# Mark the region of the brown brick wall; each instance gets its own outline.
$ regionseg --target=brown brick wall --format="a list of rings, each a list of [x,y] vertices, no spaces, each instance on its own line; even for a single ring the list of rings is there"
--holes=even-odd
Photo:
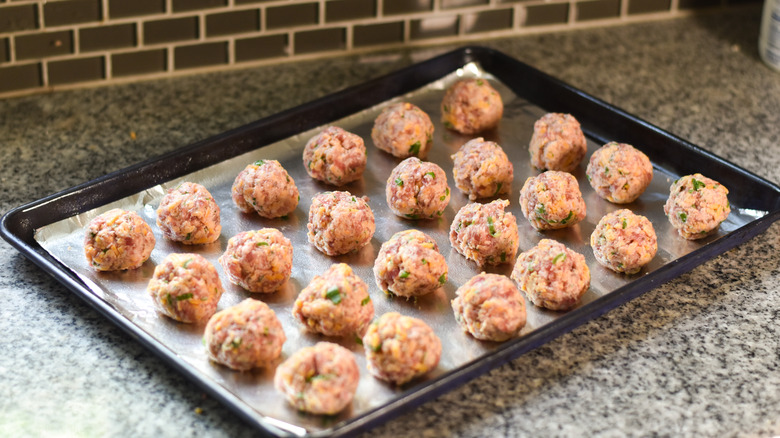
[[[55,89],[181,74],[387,48],[450,42],[477,43],[482,39],[616,22],[631,22],[675,16],[681,12],[762,1],[758,0],[344,0],[40,0],[11,1],[0,0],[0,98]]]

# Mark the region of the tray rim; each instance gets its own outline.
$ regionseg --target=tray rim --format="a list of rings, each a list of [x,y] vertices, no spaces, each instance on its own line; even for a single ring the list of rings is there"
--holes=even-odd
[[[765,199],[774,202],[765,215],[692,252],[669,263],[642,277],[566,314],[522,337],[508,342],[475,360],[415,387],[408,388],[386,403],[322,431],[308,432],[306,436],[347,436],[366,430],[464,384],[490,370],[556,338],[630,300],[682,274],[761,233],[780,218],[780,186],[773,183],[712,153],[494,49],[478,46],[466,46],[435,57],[213,136],[12,209],[0,218],[0,235],[26,257],[69,289],[128,334],[262,433],[274,436],[291,436],[217,383],[206,380],[194,369],[141,329],[123,317],[107,303],[92,293],[72,271],[49,254],[34,239],[35,228],[57,221],[36,213],[49,208],[58,208],[62,218],[101,206],[130,194],[223,160],[364,109],[409,91],[447,74],[471,62],[479,62],[486,71],[492,73],[491,66],[500,62],[533,73],[535,79],[553,85],[563,96],[581,99],[578,103],[593,106],[677,144],[690,154],[703,155],[712,164],[736,173],[767,189]],[[244,140],[216,152],[210,150],[220,143],[229,143],[246,131],[268,127],[277,127],[261,140],[245,144]],[[352,102],[336,111],[323,111],[344,100]],[[145,182],[116,187],[116,182],[128,179]],[[383,93],[370,94],[378,86],[384,88]],[[393,78],[414,78],[403,84]],[[600,138],[598,132],[589,132],[589,137]],[[153,172],[154,179],[139,178]],[[501,80],[514,89],[502,76],[496,75]],[[317,117],[300,117],[303,112]],[[289,123],[280,129],[283,120]],[[171,161],[182,164],[170,166]],[[177,160],[186,156],[191,160]]]

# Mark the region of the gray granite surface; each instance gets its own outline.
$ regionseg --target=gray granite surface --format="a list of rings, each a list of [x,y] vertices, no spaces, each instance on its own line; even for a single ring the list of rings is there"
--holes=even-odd
[[[370,431],[366,437],[405,436],[773,436],[780,431],[780,224],[774,224],[767,232],[687,273],[501,367]],[[4,100],[0,107],[0,213],[42,197],[440,53],[450,46],[297,63]],[[0,257],[0,436],[252,436],[255,432],[230,411],[213,400],[2,241]],[[482,44],[495,47],[699,145],[771,181],[780,183],[780,76],[761,64],[756,49],[760,12],[757,5],[746,8],[652,23],[486,41]]]

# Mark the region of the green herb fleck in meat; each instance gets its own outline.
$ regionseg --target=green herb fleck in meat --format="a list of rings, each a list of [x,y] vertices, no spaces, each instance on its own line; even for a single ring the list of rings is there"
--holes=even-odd
[[[566,254],[564,253],[560,253],[554,257],[552,261],[553,264],[557,263],[559,261],[565,260]]]
[[[265,165],[264,164],[264,160],[257,160],[255,163],[254,161],[254,165],[259,166]]]
[[[403,187],[404,183],[402,179],[398,178],[395,179],[395,184],[401,187]]]
[[[564,224],[565,224],[570,220],[571,220],[574,214],[573,215],[573,211],[570,210],[569,213],[566,218],[565,218],[559,223]]]
[[[498,182],[497,185],[496,189],[493,195],[494,196],[498,195],[502,187],[502,182]]]
[[[431,178],[435,179],[436,177],[435,173],[432,171],[428,172],[426,172],[425,175],[429,175]]]
[[[622,229],[626,229],[627,227],[627,220],[628,219],[624,218],[622,220]]]
[[[702,188],[706,187],[706,184],[703,182],[696,180],[698,179],[692,178],[692,182],[694,191],[697,191]]]
[[[270,244],[266,242],[257,242],[256,245],[258,247],[263,246],[267,246]]]
[[[408,271],[404,270],[402,270],[399,275],[400,278],[408,278],[410,274]]]
[[[184,293],[186,294],[179,295],[175,297],[176,301],[182,301],[187,300],[193,298],[193,293]]]
[[[683,223],[687,221],[687,214],[685,212],[681,212],[680,211],[679,216]]]
[[[488,216],[487,220],[489,232],[491,236],[495,236],[497,233],[496,229],[495,228],[492,216]]]
[[[182,265],[183,268],[188,268],[188,266],[193,260],[194,259],[190,258],[186,260]]]
[[[361,306],[364,306],[368,304],[371,300],[370,296],[367,295],[361,302]]]
[[[446,272],[440,276],[438,280],[438,281],[440,284],[444,284],[447,280],[447,274]]]
[[[421,145],[420,141],[418,141],[416,142],[410,146],[409,150],[409,154],[412,155],[417,155],[420,151]]]
[[[325,297],[331,301],[335,304],[339,304],[341,302],[342,298],[339,288],[335,286],[333,286],[327,290]]]

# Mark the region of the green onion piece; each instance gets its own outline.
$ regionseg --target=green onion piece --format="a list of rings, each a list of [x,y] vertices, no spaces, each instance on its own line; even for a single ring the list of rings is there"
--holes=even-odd
[[[418,215],[414,214],[404,214],[404,216],[410,219],[418,219],[419,217]]]
[[[573,216],[573,211],[570,210],[570,211],[566,218],[564,218],[561,222],[561,224],[566,224]]]
[[[188,266],[193,260],[194,259],[190,258],[186,260],[182,265],[183,268],[188,268]]]
[[[192,236],[192,235],[191,231],[190,233],[187,233],[186,237],[185,235],[185,240],[190,240]]]
[[[506,252],[502,252],[500,255],[500,258],[501,262],[505,262],[506,260]]]
[[[327,290],[325,297],[330,300],[335,304],[339,304],[340,303],[342,299],[339,288],[335,286],[334,286]]]
[[[230,343],[230,347],[234,349],[239,348],[242,342],[242,339],[240,338],[234,338]]]
[[[443,195],[439,197],[440,201],[444,201],[446,199],[446,195]]]
[[[370,346],[373,352],[380,352],[381,350],[382,344],[381,342],[377,345],[372,345]]]
[[[399,275],[400,278],[408,278],[410,274],[408,271],[404,270],[402,270]]]
[[[361,302],[361,306],[364,306],[368,304],[371,300],[370,296],[367,295]]]
[[[411,155],[415,155],[419,153],[421,146],[421,145],[420,141],[418,141],[416,142],[410,146],[409,150],[409,154]]]
[[[440,284],[444,284],[446,282],[447,278],[447,274],[446,272],[440,276],[438,280],[438,281]]]
[[[539,203],[536,209],[536,212],[540,215],[545,215],[546,213],[545,207],[543,203]]]
[[[266,242],[257,242],[256,245],[258,247],[263,246],[267,246],[270,245]]]
[[[481,79],[477,79],[476,81],[477,85],[481,86],[484,85],[484,81]]]
[[[680,214],[679,212],[679,216],[682,221],[685,222],[687,221],[687,214],[685,212],[681,212]]]
[[[175,297],[176,301],[180,301],[187,300],[193,298],[193,293],[186,293]]]
[[[560,253],[554,257],[552,261],[553,265],[554,264],[561,260],[565,260],[566,254],[564,253]]]
[[[703,188],[707,185],[703,182],[699,181],[694,178],[692,178],[692,182],[694,190],[697,191],[701,188]]]
[[[497,232],[494,225],[492,216],[488,216],[487,221],[490,235],[493,236],[494,236],[498,233]]]
[[[362,340],[359,336],[355,335],[355,342],[360,345],[362,346],[363,345],[363,341]]]
[[[404,183],[402,182],[404,181],[399,178],[396,178],[395,181],[396,185],[403,187]]]
[[[494,196],[496,196],[498,194],[502,187],[502,182],[498,182],[497,185],[496,189],[493,195]]]
[[[445,195],[448,196],[450,195],[450,189],[447,187],[445,190]]]
[[[258,166],[262,166],[264,164],[264,160],[259,160],[255,162],[254,161],[254,165]]]
[[[607,167],[605,167],[605,174],[609,172],[609,168]]]
[[[627,222],[626,218],[623,218],[622,221],[622,229],[626,229],[627,227]]]
[[[351,198],[352,202],[356,202],[356,199],[353,195]]]
[[[426,172],[425,175],[428,175],[435,179],[436,177],[435,173],[432,171],[428,172]]]

